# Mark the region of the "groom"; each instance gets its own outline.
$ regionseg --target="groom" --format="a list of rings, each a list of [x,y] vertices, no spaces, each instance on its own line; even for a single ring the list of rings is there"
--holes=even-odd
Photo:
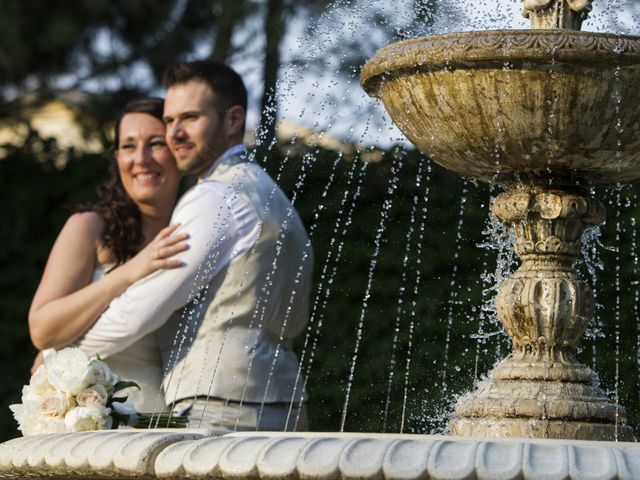
[[[115,299],[80,343],[80,348],[107,357],[131,345],[150,332],[157,331],[163,357],[165,401],[178,415],[189,415],[190,426],[244,430],[280,430],[305,429],[307,420],[298,361],[292,349],[292,339],[302,332],[308,320],[308,302],[311,284],[312,252],[309,239],[295,210],[282,191],[258,165],[250,161],[242,143],[248,94],[240,76],[229,67],[219,62],[201,61],[173,65],[165,73],[166,94],[164,117],[167,128],[167,140],[180,170],[198,176],[198,183],[183,195],[175,209],[171,222],[190,235],[190,249],[180,255],[184,268],[156,272],[130,287],[121,297]]]

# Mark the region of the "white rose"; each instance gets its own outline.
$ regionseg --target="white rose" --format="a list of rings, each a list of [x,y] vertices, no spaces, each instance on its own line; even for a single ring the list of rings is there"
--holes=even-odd
[[[20,430],[24,436],[34,435],[44,433],[64,433],[66,430],[64,419],[55,417],[46,417],[40,414],[39,410],[31,404],[26,405],[22,404],[16,404],[9,407],[18,422]]]
[[[49,383],[56,388],[66,393],[76,395],[93,383],[94,383],[94,375],[93,371],[89,366],[89,359],[85,353],[77,348],[66,348],[49,356],[45,360]]]
[[[47,369],[44,364],[41,364],[31,377],[30,379],[29,386],[31,391],[36,394],[44,394],[53,389],[48,380],[47,375]]]
[[[75,432],[93,430],[98,430],[109,429],[112,424],[112,419],[110,415],[111,409],[99,406],[91,405],[84,407],[77,407],[69,411],[66,415],[64,421],[67,432]]]
[[[32,387],[28,385],[24,385],[22,388],[22,405],[27,409],[31,411],[32,410],[36,412],[40,412],[40,404],[44,398],[52,393],[57,391],[53,388],[42,393],[37,393]]]
[[[73,400],[66,393],[58,391],[52,391],[42,397],[40,401],[40,412],[43,417],[64,417],[68,409],[74,406]]]
[[[43,396],[40,402],[40,413],[45,417],[52,417],[63,418],[69,409],[74,406],[73,400],[69,396],[69,395],[59,391],[50,391],[49,393]]]
[[[107,364],[103,361],[95,359],[90,362],[90,366],[96,383],[104,386],[110,394],[113,393],[113,386],[121,380],[116,374],[114,374]]]
[[[26,436],[30,434],[27,427],[28,420],[26,417],[27,411],[26,413],[26,408],[24,404],[13,404],[8,406],[19,426],[19,430]]]
[[[78,406],[84,407],[92,405],[99,406],[105,406],[107,402],[109,396],[107,390],[102,384],[97,384],[92,387],[87,388],[78,395],[76,399]]]
[[[44,417],[35,417],[33,422],[28,425],[28,435],[42,434],[47,433],[66,433],[67,431],[64,420],[63,418],[55,417]]]
[[[36,425],[34,430],[38,433],[66,433],[67,429],[63,418],[53,417],[48,418],[44,418]]]
[[[27,403],[25,402],[33,401],[38,402],[40,399],[41,395],[40,395],[33,390],[31,386],[27,385],[22,386],[22,403]]]

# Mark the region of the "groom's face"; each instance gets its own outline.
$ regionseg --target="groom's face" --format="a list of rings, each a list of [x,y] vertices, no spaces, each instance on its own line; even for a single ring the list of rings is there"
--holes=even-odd
[[[183,172],[199,176],[203,175],[220,155],[228,148],[227,144],[224,117],[218,110],[214,93],[205,82],[198,80],[191,80],[185,83],[174,85],[168,88],[165,101],[164,112],[164,120],[167,128],[166,133],[167,143],[175,157],[179,169]]]

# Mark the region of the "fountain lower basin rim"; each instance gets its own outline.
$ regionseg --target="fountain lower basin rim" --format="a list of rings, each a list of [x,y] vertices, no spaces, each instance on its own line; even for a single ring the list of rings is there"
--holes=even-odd
[[[110,431],[41,435],[11,440],[0,445],[0,478],[50,477],[55,478],[230,478],[239,479],[262,478],[295,479],[314,478],[319,480],[336,478],[385,479],[520,478],[584,478],[595,479],[640,478],[640,445],[632,443],[513,439],[508,440],[419,435],[343,433],[239,433],[212,437],[212,431],[176,431]]]

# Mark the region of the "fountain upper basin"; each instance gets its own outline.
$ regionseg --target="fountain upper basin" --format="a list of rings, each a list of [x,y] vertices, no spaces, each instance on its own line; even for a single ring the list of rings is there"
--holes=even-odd
[[[380,49],[361,71],[361,84],[368,94],[381,99],[393,121],[418,148],[441,165],[461,175],[482,180],[509,183],[554,178],[554,182],[605,185],[640,180],[640,37],[561,30],[506,30],[439,35],[403,41]]]

